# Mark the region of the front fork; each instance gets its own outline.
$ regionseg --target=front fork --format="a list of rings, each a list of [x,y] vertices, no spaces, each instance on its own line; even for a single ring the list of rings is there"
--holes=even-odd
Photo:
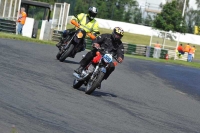
[[[99,63],[95,68],[95,69],[91,77],[91,80],[94,80],[94,78],[98,72],[99,67]]]
[[[71,39],[64,45],[64,49],[62,50],[66,50],[69,46],[69,45],[72,41],[72,39],[73,39],[75,35],[73,35]]]
[[[99,64],[98,64],[95,69],[91,77],[91,80],[94,80],[94,78],[98,73],[99,71],[104,72],[102,73],[106,73],[106,68],[105,67],[101,67],[101,69],[99,66]],[[100,68],[100,70],[98,69]]]

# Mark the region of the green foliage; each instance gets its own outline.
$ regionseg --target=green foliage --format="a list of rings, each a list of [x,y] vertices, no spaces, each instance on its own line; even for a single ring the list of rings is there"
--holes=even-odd
[[[175,1],[171,1],[173,2],[168,3],[163,6],[163,9],[161,13],[157,15],[153,23],[153,26],[154,28],[166,31],[170,31],[177,32],[185,33],[186,31],[186,25],[184,19],[182,18],[182,14],[180,10],[176,7],[179,7],[177,6],[177,2]]]
[[[153,20],[152,16],[148,14],[145,20],[144,19],[144,24],[148,26],[152,26],[153,22]]]
[[[75,15],[81,13],[88,13],[88,9],[90,6],[94,6],[97,7],[98,11],[97,17],[100,18],[104,19],[108,19],[118,21],[122,21],[132,23],[136,23],[136,24],[140,23],[141,25],[142,21],[142,16],[141,10],[137,8],[138,3],[137,0],[125,0],[121,1],[117,0],[35,0],[38,1],[45,2],[49,3],[53,5],[55,2],[60,3],[61,3],[65,2],[70,4],[70,10],[69,15]],[[38,19],[42,18],[41,14],[37,12],[44,12],[40,9],[32,9],[31,12],[35,12],[29,15],[34,16],[34,18]],[[137,13],[134,12],[137,11]]]
[[[29,9],[28,13],[28,17],[35,18],[33,19],[39,20],[43,20],[43,16],[45,9],[40,7],[30,6]]]
[[[196,0],[197,7],[200,8],[200,0]]]
[[[132,10],[129,9],[133,8],[131,7],[137,4],[137,1],[135,0],[125,0],[121,1],[117,0],[97,0],[93,1],[89,0],[64,0],[69,3],[70,3],[70,15],[78,14],[82,12],[85,13],[87,13],[90,6],[94,6],[97,7],[98,11],[97,17],[99,18],[115,20],[118,21],[131,22],[131,14],[133,14]]]
[[[130,9],[126,12],[125,13],[123,21],[126,22],[131,22],[131,18],[130,20],[132,13],[131,15],[131,10]]]
[[[196,16],[196,11],[195,11],[192,9],[190,9],[187,13],[186,17],[185,18],[187,21],[186,20],[187,24],[186,22],[188,29],[187,27],[187,32],[190,33],[194,34],[192,33],[194,33],[194,29],[195,23],[194,24]]]
[[[177,7],[181,12],[183,10],[184,6],[184,4],[185,0],[176,0],[177,2]],[[191,0],[186,0],[186,5],[185,12],[189,7],[189,1]]]
[[[43,17],[46,19],[48,16],[47,17],[48,13],[47,12],[46,16],[43,16],[43,15],[45,11],[45,8],[40,7],[30,6],[29,9],[28,13],[28,17],[29,17],[33,18],[37,20],[43,20]],[[57,0],[35,0],[33,1],[45,2],[53,5],[56,1]],[[52,17],[53,11],[52,13],[51,11],[51,19]]]
[[[195,25],[196,25],[200,26],[200,10],[195,10],[194,13],[194,21]]]
[[[98,4],[98,17],[101,18],[108,19],[109,17],[109,9],[107,7],[107,3],[103,2],[104,3],[100,2]]]
[[[141,24],[142,22],[142,14],[141,9],[137,8],[135,8],[133,14],[133,22],[136,24]]]
[[[74,9],[75,13],[74,15],[81,13],[86,13],[85,9],[87,9],[87,5],[83,5],[82,0],[76,0],[76,5]]]
[[[186,0],[186,4],[185,15],[183,19],[181,16],[184,4],[184,0],[173,0],[173,2],[164,5],[161,3],[160,5],[163,9],[161,14],[155,15],[155,17],[151,14],[147,14],[147,16],[144,20],[142,17],[142,13],[141,10],[137,7],[138,3],[137,0],[82,0],[34,0],[37,1],[46,2],[52,4],[52,6],[55,2],[60,3],[61,3],[65,2],[70,4],[70,10],[69,15],[73,15],[81,13],[87,13],[90,6],[94,6],[98,8],[98,13],[97,18],[108,19],[118,21],[128,22],[131,23],[149,25],[147,26],[152,26],[155,28],[163,30],[168,31],[170,30],[175,32],[176,31],[183,33],[187,32],[188,33],[193,33],[194,25],[196,25],[200,26],[200,10],[195,10],[189,9],[189,1],[191,0]],[[43,10],[38,8],[36,9],[32,8],[30,12],[29,16],[33,17],[38,20],[41,20],[43,17],[41,12],[45,12]],[[200,7],[200,0],[196,0],[196,4]],[[51,19],[52,17],[52,13],[54,12],[51,12]],[[181,24],[182,22],[182,26],[180,26]]]

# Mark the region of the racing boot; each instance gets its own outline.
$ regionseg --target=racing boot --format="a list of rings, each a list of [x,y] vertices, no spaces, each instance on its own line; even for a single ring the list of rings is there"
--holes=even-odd
[[[81,66],[78,67],[80,68],[78,68],[75,70],[74,70],[77,74],[81,74],[82,70],[85,68]]]
[[[74,58],[76,54],[77,53],[73,53],[70,57]]]
[[[74,52],[69,55],[69,57],[74,58],[76,54],[75,50]]]
[[[101,89],[101,82],[98,87],[97,88],[97,89]]]

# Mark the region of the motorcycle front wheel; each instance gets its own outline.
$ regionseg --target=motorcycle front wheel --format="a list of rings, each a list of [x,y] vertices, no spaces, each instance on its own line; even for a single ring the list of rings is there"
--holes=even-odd
[[[56,56],[57,60],[59,60],[61,56],[62,55],[60,51],[59,50]]]
[[[59,57],[60,62],[63,62],[70,54],[74,48],[74,45],[73,44],[69,44],[71,45],[67,48],[69,49],[65,49],[67,50],[62,54],[60,58]]]
[[[83,85],[84,81],[78,81],[76,78],[73,83],[73,87],[74,89],[78,89]]]
[[[92,80],[90,79],[85,90],[85,93],[90,95],[101,83],[104,77],[105,73],[104,73],[100,71],[99,74],[98,74],[96,79],[94,80]]]

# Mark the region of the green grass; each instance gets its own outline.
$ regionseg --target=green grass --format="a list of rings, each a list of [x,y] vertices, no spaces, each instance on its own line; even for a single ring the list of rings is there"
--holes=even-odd
[[[188,62],[179,60],[175,60],[169,59],[170,60],[159,59],[153,58],[149,58],[142,56],[132,55],[128,55],[126,54],[127,57],[130,57],[139,59],[151,61],[163,63],[169,64],[173,64],[185,66],[197,68],[200,68],[200,63],[194,62]]]
[[[143,45],[148,45],[149,47],[150,39],[151,37],[149,36],[136,34],[125,32],[124,37],[123,36],[122,41],[130,44]],[[168,40],[165,40],[165,44],[168,50],[169,49],[175,49],[175,48],[177,44],[177,42]],[[196,59],[200,60],[200,45],[194,44],[190,44],[191,46],[195,45],[196,49],[195,55],[195,59]],[[112,33],[112,30],[108,29],[100,28],[100,30],[101,34],[106,33]],[[155,37],[154,36],[152,41],[156,43],[158,41],[160,43],[164,42],[162,38]],[[69,24],[68,23],[67,28],[73,28],[73,25]],[[183,44],[183,45],[189,43],[187,42],[179,42]],[[173,48],[167,47],[168,46],[173,46]]]
[[[132,44],[136,44],[149,45],[150,39],[150,37],[149,36],[134,34],[126,32],[123,38],[122,39],[123,42]],[[99,30],[101,34],[106,33],[112,33],[112,30],[108,29],[100,28]],[[67,28],[73,28],[73,25],[69,24],[68,23]]]
[[[12,39],[25,41],[32,42],[45,44],[54,45],[56,44],[56,42],[50,41],[39,40],[38,37],[39,39],[39,35],[36,39],[32,38],[26,37],[19,35],[8,33],[0,32],[0,38],[3,38]]]
[[[141,35],[129,33],[125,32],[125,34],[122,40],[122,41],[130,44],[145,45],[149,45],[150,40],[150,36]],[[39,43],[44,44],[54,45],[58,42],[48,41],[39,40],[39,34],[40,30],[38,30],[38,34],[36,39],[32,38],[25,37],[18,35],[7,33],[0,32],[0,38],[4,38],[20,40],[26,41]],[[189,62],[174,60],[169,59],[169,60],[160,59],[148,58],[141,56],[130,55],[126,55],[126,56],[140,59],[153,61],[157,62],[161,62],[166,63],[175,64],[187,66],[198,68],[200,68],[200,63],[193,62]],[[200,45],[191,44],[191,45],[195,45],[197,50],[196,51],[195,55],[195,59],[200,59]],[[106,33],[112,33],[112,30],[100,28],[100,30],[101,34]],[[176,43],[166,40],[166,44],[170,44],[172,45],[176,44]],[[67,28],[73,28],[73,25],[68,25]],[[185,42],[179,42],[185,44],[187,43]],[[161,41],[163,40],[158,40]]]

